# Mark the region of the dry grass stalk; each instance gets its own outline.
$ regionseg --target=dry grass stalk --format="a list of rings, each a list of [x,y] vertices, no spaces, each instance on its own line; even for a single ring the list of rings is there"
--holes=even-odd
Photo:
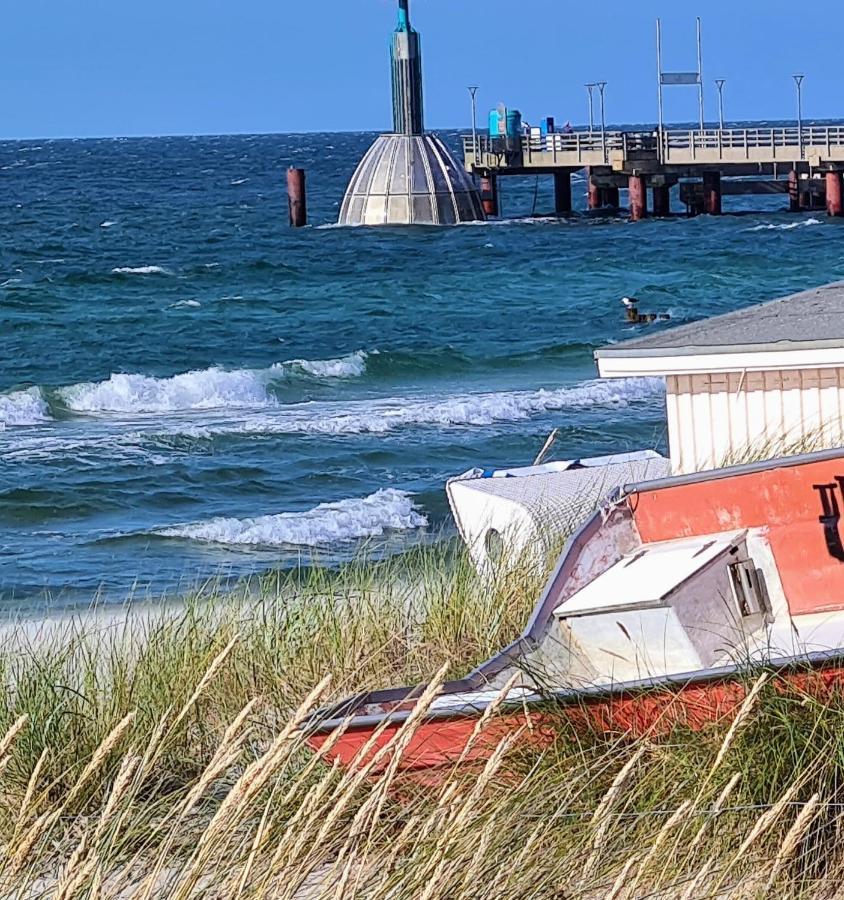
[[[270,779],[286,762],[292,747],[296,745],[297,732],[301,739],[299,729],[325,692],[331,680],[328,675],[312,690],[284,726],[265,753],[246,768],[225,797],[208,825],[198,839],[196,848],[181,875],[178,887],[172,895],[174,899],[190,896],[202,873],[203,868],[218,841],[226,841],[226,836],[233,834],[242,817],[247,814],[250,802],[262,791]]]
[[[92,776],[109,756],[128,730],[135,720],[137,714],[133,711],[127,714],[111,731],[103,740],[66,797],[62,805],[62,810],[67,809],[76,798]]]
[[[636,876],[629,888],[629,892],[632,896],[641,879],[655,858],[660,848],[670,833],[688,814],[693,807],[692,800],[685,800],[662,826],[644,859],[638,869]]]
[[[454,766],[455,771],[459,769],[465,761],[480,736],[488,724],[497,713],[516,684],[522,678],[521,673],[515,672],[500,690],[497,695],[487,706],[479,718],[458,759]]]
[[[635,752],[619,771],[592,816],[590,825],[593,830],[593,835],[590,854],[586,861],[583,871],[584,875],[591,874],[597,863],[610,821],[610,812],[627,784],[635,767],[644,755],[647,749],[647,744],[640,744]]]
[[[0,758],[4,758],[8,752],[12,744],[28,722],[28,716],[24,714],[19,717],[9,728],[0,741]]]
[[[28,780],[24,795],[19,808],[13,837],[13,841],[15,840],[26,819],[30,815],[32,807],[37,808],[34,802],[35,793],[45,764],[49,756],[50,751],[50,747],[44,747],[36,763]]]
[[[704,895],[701,889],[701,887],[710,873],[715,863],[715,858],[709,858],[699,870],[678,900],[697,900]],[[712,896],[708,890],[705,896]]]
[[[228,643],[214,658],[197,684],[191,695],[173,721],[171,730],[176,728],[190,711],[208,686],[240,639],[240,635],[236,634]]]
[[[701,791],[707,785],[712,776],[722,763],[743,726],[748,719],[758,696],[762,689],[769,679],[769,673],[763,673],[755,682],[750,690],[746,695],[723,740],[720,748],[702,786]]]
[[[727,785],[723,788],[691,842],[689,846],[689,855],[695,850],[702,840],[709,826],[719,814],[725,803],[739,781],[741,777],[741,772],[735,772],[728,781]]]
[[[627,880],[631,871],[638,861],[640,856],[634,854],[628,858],[605,897],[605,900],[618,900],[626,890]]]
[[[258,698],[254,698],[245,705],[227,728],[221,741],[218,745],[211,760],[194,786],[185,798],[177,814],[179,818],[183,818],[193,809],[207,789],[210,784],[231,768],[239,757],[249,732],[241,732],[243,724],[254,709],[258,702]]]
[[[775,824],[787,807],[793,800],[802,785],[799,780],[791,784],[777,802],[759,816],[751,829],[744,839],[736,852],[723,868],[715,888],[720,888],[728,873],[742,860],[749,849],[757,842],[759,838]]]
[[[36,844],[48,831],[58,817],[58,812],[54,809],[41,814],[23,834],[16,844],[8,849],[9,860],[3,873],[5,875],[13,876],[20,872],[28,860]]]
[[[765,886],[765,893],[770,892],[778,876],[784,867],[793,856],[803,837],[817,814],[821,796],[816,792],[803,807],[789,830],[775,859]]]

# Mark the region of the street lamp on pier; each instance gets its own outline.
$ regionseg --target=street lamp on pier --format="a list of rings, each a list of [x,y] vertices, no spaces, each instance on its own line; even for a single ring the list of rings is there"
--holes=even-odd
[[[587,83],[585,86],[588,93],[588,110],[589,132],[591,133],[594,129],[593,91],[593,89],[597,86],[596,83]]]
[[[796,87],[797,97],[797,133],[799,157],[802,161],[803,155],[803,128],[802,105],[802,85],[805,75],[803,74],[794,74],[793,77]]]
[[[606,128],[605,117],[605,105],[604,94],[607,83],[606,81],[601,81],[596,83],[600,97],[600,111],[601,133],[601,138],[602,152],[604,164],[607,164]]]
[[[476,101],[476,96],[479,86],[469,86],[468,90],[471,96],[472,130],[474,165],[477,165],[478,159],[477,122]]]
[[[723,90],[726,80],[727,79],[720,78],[715,80],[718,92],[719,122],[719,128],[722,132],[724,129],[724,117],[723,94]]]

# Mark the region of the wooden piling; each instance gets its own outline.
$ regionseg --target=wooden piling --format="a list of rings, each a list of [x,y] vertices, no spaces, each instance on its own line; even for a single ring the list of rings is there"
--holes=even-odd
[[[571,176],[569,170],[563,170],[554,173],[555,214],[558,216],[565,216],[571,213],[572,207]]]
[[[789,171],[788,180],[789,208],[791,212],[799,212],[801,205],[799,186],[799,177],[797,171],[793,169]]]
[[[305,169],[290,167],[287,172],[287,186],[289,221],[290,226],[297,228],[307,226],[307,206]]]
[[[628,182],[630,219],[635,222],[644,218],[647,214],[647,193],[646,178],[641,175],[630,175]]]
[[[721,178],[720,171],[703,171],[703,204],[705,213],[712,215],[720,215],[722,211]]]
[[[670,213],[670,185],[658,185],[654,184],[652,188],[653,202],[653,213],[655,217],[667,217]]]
[[[844,215],[844,203],[842,203],[842,173],[839,171],[826,172],[825,178],[826,184],[826,207],[828,216],[839,217]]]
[[[481,177],[480,182],[480,189],[482,204],[484,212],[488,216],[497,217],[499,214],[499,205],[497,176],[493,174],[489,174]]]

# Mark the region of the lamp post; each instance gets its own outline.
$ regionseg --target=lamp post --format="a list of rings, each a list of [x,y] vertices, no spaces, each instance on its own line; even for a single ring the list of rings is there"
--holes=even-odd
[[[479,88],[478,86],[469,86],[468,89],[471,97],[472,127],[472,132],[474,163],[476,166],[478,159],[477,125],[476,104],[476,95]]]
[[[605,120],[605,108],[604,93],[607,82],[605,81],[596,82],[600,97],[600,111],[601,133],[601,138],[602,152],[604,164],[608,163],[607,162],[606,129]]]
[[[803,156],[802,114],[802,83],[805,77],[805,74],[794,74],[793,77],[796,87],[797,99],[797,125],[799,158],[802,160]]]
[[[715,80],[718,92],[719,120],[719,128],[722,132],[724,129],[724,118],[723,95],[723,90],[726,79],[720,78]]]
[[[597,85],[594,83],[587,83],[585,86],[588,93],[588,114],[589,128],[590,134],[594,129],[594,121],[593,98],[593,90]]]

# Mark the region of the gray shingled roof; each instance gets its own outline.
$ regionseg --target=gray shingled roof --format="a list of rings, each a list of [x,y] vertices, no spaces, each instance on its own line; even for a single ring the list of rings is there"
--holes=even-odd
[[[765,350],[790,350],[844,347],[844,280],[728,313],[601,348],[595,352],[596,358],[620,357],[679,356],[717,352],[726,353]]]

